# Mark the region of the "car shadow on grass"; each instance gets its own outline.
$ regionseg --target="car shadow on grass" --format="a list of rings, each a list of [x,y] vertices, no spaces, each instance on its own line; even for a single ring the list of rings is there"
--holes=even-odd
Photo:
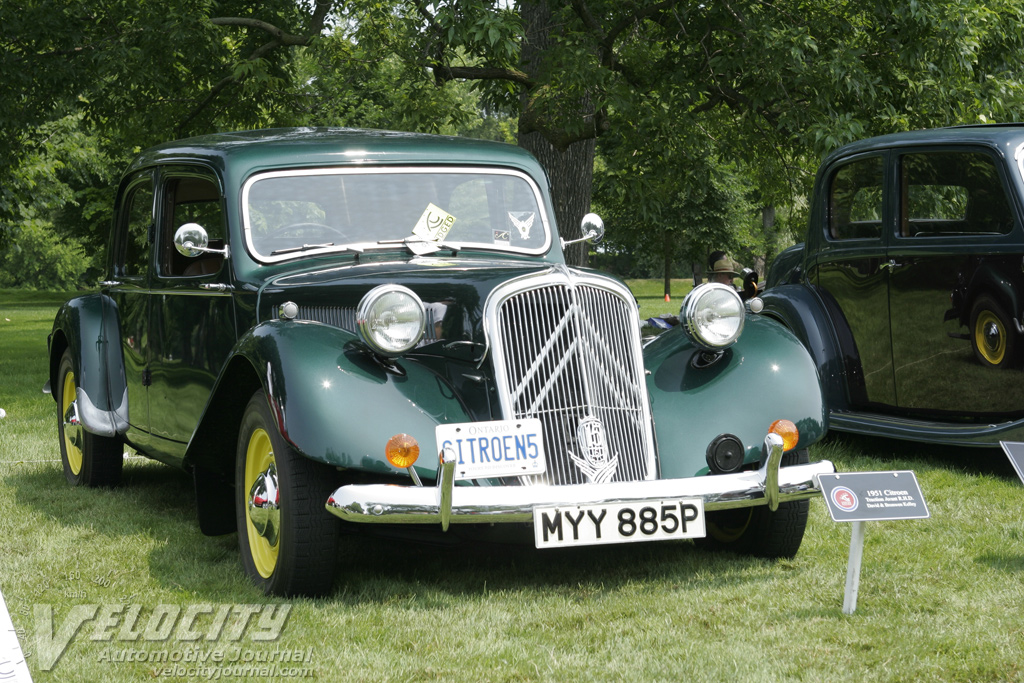
[[[533,547],[532,528],[523,525],[517,538],[479,538],[475,528],[444,534],[432,524],[382,535],[379,530],[349,524],[339,553],[335,591],[328,599],[349,604],[393,602],[396,592],[429,600],[438,595],[483,595],[496,591],[535,590],[580,595],[597,590],[611,590],[650,580],[682,586],[727,587],[769,581],[775,571],[800,570],[801,559],[774,562],[723,552],[708,552],[688,540],[539,550]],[[168,590],[184,590],[213,602],[252,601],[264,598],[243,576],[235,534],[206,538],[198,529],[191,478],[185,473],[147,460],[127,461],[122,485],[112,489],[69,488],[57,467],[16,474],[7,480],[17,491],[17,503],[31,508],[51,522],[48,534],[60,533],[60,527],[94,532],[97,537],[89,544],[90,552],[120,554],[124,539],[139,547],[139,557],[119,557],[110,563],[125,567],[148,566],[149,579]],[[145,586],[145,575],[137,579]]]
[[[882,470],[901,469],[912,469],[916,471],[943,469],[974,476],[990,476],[1002,479],[1017,479],[1017,475],[1000,447],[964,447],[922,443],[865,435],[830,432],[813,452],[814,457],[831,457],[827,453],[834,450],[855,456],[859,465],[862,459]],[[858,467],[862,471],[870,468]]]

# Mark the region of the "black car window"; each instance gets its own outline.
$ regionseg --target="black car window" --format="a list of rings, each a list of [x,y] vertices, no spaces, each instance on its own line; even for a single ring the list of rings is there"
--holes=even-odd
[[[922,237],[972,235],[995,235],[1008,233],[1013,228],[1013,217],[996,167],[989,155],[979,152],[955,151],[906,154],[901,159],[901,200],[900,217],[901,235],[905,237]]]
[[[151,183],[148,179],[131,188],[124,207],[123,220],[124,229],[123,238],[124,242],[123,259],[119,269],[121,274],[126,277],[142,277],[146,275],[149,251],[148,246],[151,229],[153,225],[153,191]]]
[[[179,254],[173,243],[174,234],[179,227],[187,223],[197,223],[205,229],[209,238],[208,249],[222,249],[225,244],[225,230],[220,189],[215,178],[198,175],[177,176],[165,177],[163,184],[163,206],[160,231],[160,276],[181,277],[194,277],[212,274],[218,272],[224,260],[221,254],[204,254],[193,258]]]
[[[828,220],[828,236],[834,240],[877,238],[881,236],[883,184],[883,166],[881,157],[872,157],[852,162],[843,166],[833,175],[829,189]]]

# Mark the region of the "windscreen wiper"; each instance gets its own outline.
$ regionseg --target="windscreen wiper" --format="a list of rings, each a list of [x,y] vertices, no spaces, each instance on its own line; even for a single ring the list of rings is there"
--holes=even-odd
[[[332,241],[327,243],[315,244],[304,244],[300,246],[279,249],[271,252],[271,255],[277,255],[304,251],[321,248],[332,247],[335,245]],[[347,249],[347,247],[343,247],[343,249]]]

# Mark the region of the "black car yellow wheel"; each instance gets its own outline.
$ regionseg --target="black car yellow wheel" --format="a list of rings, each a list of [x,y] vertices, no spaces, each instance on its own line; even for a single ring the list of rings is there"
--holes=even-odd
[[[121,442],[117,438],[97,435],[87,431],[79,418],[79,398],[73,359],[70,350],[65,350],[59,365],[56,390],[58,436],[64,473],[67,481],[73,485],[81,485],[93,487],[117,485],[120,481],[123,468],[123,451]]]
[[[972,308],[971,317],[971,341],[977,359],[985,366],[1003,368],[1009,366],[1013,359],[1016,342],[1011,320],[1000,305],[991,298],[985,295],[979,297]]]
[[[336,478],[334,469],[306,458],[297,452],[279,433],[265,394],[259,390],[249,401],[242,420],[236,454],[236,510],[240,551],[244,568],[249,577],[268,594],[284,596],[304,595],[314,596],[327,594],[332,587],[341,523],[324,509],[327,499],[333,490]]]
[[[806,526],[809,508],[809,500],[801,500],[781,503],[776,511],[772,512],[765,506],[733,509],[706,513],[707,537],[699,540],[698,545],[715,550],[725,550],[767,558],[789,558],[795,556],[800,547]],[[808,449],[802,449],[785,454],[781,465],[805,464],[810,462]]]

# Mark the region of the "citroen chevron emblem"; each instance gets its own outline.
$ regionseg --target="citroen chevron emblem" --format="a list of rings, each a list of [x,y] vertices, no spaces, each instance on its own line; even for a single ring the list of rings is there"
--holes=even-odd
[[[569,451],[569,455],[583,474],[593,483],[608,483],[616,473],[618,465],[618,456],[610,457],[603,424],[597,417],[589,415],[580,421],[577,427],[577,441],[580,447],[580,457]]]

